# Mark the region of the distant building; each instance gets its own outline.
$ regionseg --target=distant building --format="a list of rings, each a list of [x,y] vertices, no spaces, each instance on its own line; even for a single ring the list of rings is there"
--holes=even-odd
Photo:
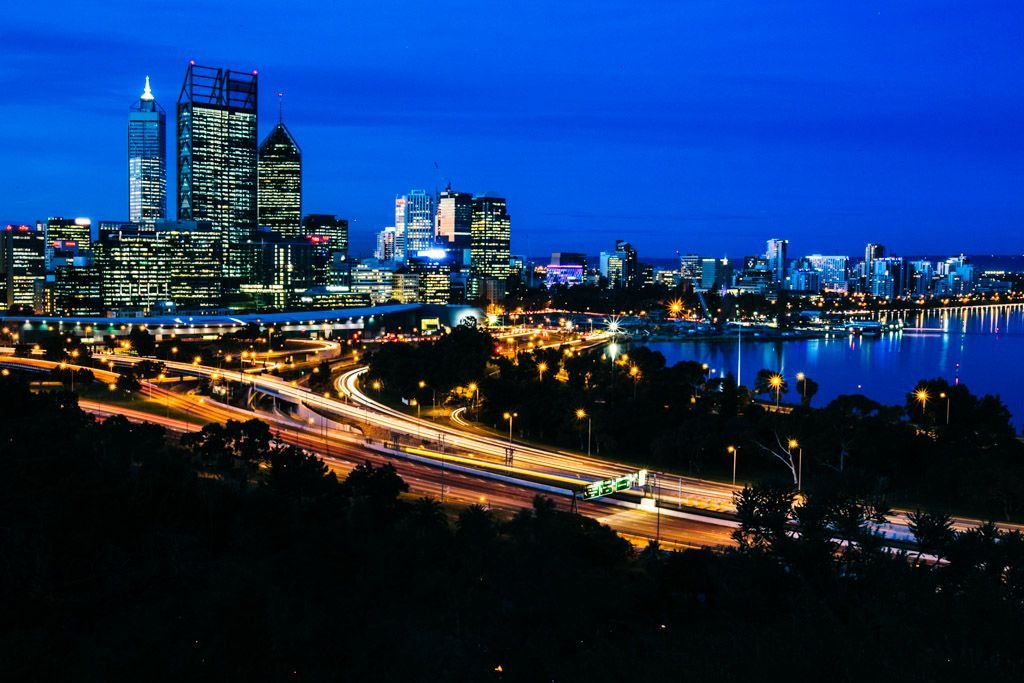
[[[768,263],[768,267],[772,274],[773,281],[777,286],[781,286],[785,281],[787,276],[788,260],[787,252],[788,250],[788,240],[774,238],[767,241],[767,247],[765,257]]]
[[[510,274],[510,251],[511,219],[505,198],[487,194],[480,194],[473,197],[472,208],[470,258],[470,275],[468,296],[472,299],[481,297],[489,290],[488,301],[499,301],[505,297],[505,284]],[[496,296],[498,288],[502,291],[500,297]],[[488,280],[493,283],[488,285],[483,284]]]
[[[329,214],[309,214],[302,219],[302,236],[313,245],[313,258],[314,280],[316,286],[339,286],[348,285],[350,266],[348,254],[349,242],[349,226],[348,221]]]
[[[614,289],[625,287],[625,278],[624,274],[625,268],[623,256],[619,251],[614,252],[601,252],[599,255],[599,270],[601,275],[605,280],[608,287]]]
[[[351,291],[369,296],[373,304],[385,303],[391,300],[393,295],[395,276],[393,267],[389,267],[378,261],[362,261],[351,268]]]
[[[286,237],[297,238],[302,234],[300,222],[302,199],[302,154],[299,146],[286,126],[280,120],[259,147],[258,170],[258,224]]]
[[[680,256],[680,279],[695,288],[700,288],[702,280],[702,257],[694,254]]]
[[[414,190],[407,194],[395,198],[395,260],[403,261],[417,252],[427,250],[434,246],[434,221],[433,198],[422,190]]]
[[[94,266],[91,252],[82,251],[76,242],[62,243],[58,241],[52,244],[53,254],[50,270],[44,280],[36,282],[34,310],[37,314],[71,316],[97,316],[103,313],[100,274]]]
[[[862,292],[871,293],[874,291],[874,261],[885,256],[885,246],[878,244],[872,244],[870,243],[866,245],[862,271],[863,275]]]
[[[420,252],[409,258],[409,272],[419,276],[417,287],[416,301],[420,303],[437,304],[448,304],[451,300],[451,292],[450,279],[453,268],[454,257],[451,252],[439,248]]]
[[[182,220],[209,221],[220,238],[224,277],[239,280],[248,275],[244,246],[252,237],[257,224],[257,111],[258,77],[256,72],[245,73],[218,68],[205,67],[189,63],[177,106],[177,164],[178,218]]]
[[[704,258],[702,261],[702,270],[701,289],[707,291],[716,290],[728,285],[731,279],[732,270],[727,259]]]
[[[455,266],[459,268],[464,260],[460,252],[469,251],[471,240],[472,216],[473,212],[472,201],[472,194],[452,191],[450,185],[438,197],[435,219],[435,239],[439,246],[455,251]]]
[[[149,79],[147,75],[143,92],[138,102],[129,110],[128,136],[129,220],[136,223],[151,223],[166,218],[167,173],[166,150],[166,116],[164,110],[157,104],[151,90]]]
[[[811,266],[820,273],[820,280],[821,288],[827,291],[847,291],[847,282],[849,278],[849,257],[845,256],[813,254],[806,257]]]
[[[621,287],[630,288],[640,287],[643,283],[640,276],[640,266],[637,252],[630,243],[623,240],[616,240],[615,251],[621,255],[622,264]]]
[[[47,219],[44,227],[46,243],[46,267],[48,271],[52,268],[52,260],[54,252],[53,246],[56,242],[65,243],[84,252],[91,249],[92,237],[92,221],[86,217],[72,218],[52,217]]]
[[[379,260],[384,261],[394,261],[396,258],[397,228],[393,227],[387,227],[377,234],[376,246],[374,252],[374,257]]]
[[[0,304],[8,309],[14,306],[34,307],[36,283],[44,279],[46,271],[45,264],[46,241],[44,232],[40,225],[5,225],[0,232]]]
[[[872,269],[870,274],[871,290],[871,295],[881,298],[892,299],[903,296],[907,289],[908,272],[902,257],[873,257],[872,262]]]

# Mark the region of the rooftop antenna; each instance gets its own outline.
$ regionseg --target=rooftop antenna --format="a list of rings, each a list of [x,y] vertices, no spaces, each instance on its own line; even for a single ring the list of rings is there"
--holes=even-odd
[[[279,124],[283,122],[283,92],[278,92],[279,106]]]

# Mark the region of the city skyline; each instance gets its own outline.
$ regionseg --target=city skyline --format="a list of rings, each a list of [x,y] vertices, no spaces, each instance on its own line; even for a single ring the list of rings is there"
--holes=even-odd
[[[25,222],[56,215],[87,215],[96,220],[126,220],[123,112],[148,74],[158,102],[171,103],[187,60],[258,70],[265,81],[258,136],[266,136],[278,115],[269,98],[283,91],[285,119],[304,151],[304,202],[308,211],[340,214],[352,220],[353,253],[370,253],[375,234],[389,224],[393,197],[412,188],[494,191],[507,198],[516,217],[512,251],[532,255],[571,248],[596,253],[615,238],[627,237],[642,254],[668,257],[675,251],[740,256],[775,234],[807,252],[857,253],[867,241],[883,242],[899,253],[1018,253],[1022,200],[1015,195],[1023,173],[1014,160],[1023,140],[1014,123],[1021,95],[1005,85],[1020,52],[1009,39],[1004,15],[969,6],[833,9],[811,17],[818,32],[792,31],[786,25],[794,9],[663,8],[658,12],[626,12],[620,23],[565,7],[547,10],[570,26],[559,37],[580,56],[525,56],[515,48],[534,44],[561,22],[532,22],[542,10],[527,6],[518,17],[499,9],[476,10],[452,28],[413,8],[404,10],[450,38],[444,47],[428,47],[416,42],[383,59],[372,43],[394,11],[361,9],[350,18],[327,17],[316,35],[352,39],[335,57],[315,49],[301,61],[270,44],[256,3],[241,38],[211,39],[229,18],[215,14],[207,26],[194,26],[190,51],[158,35],[140,52],[134,23],[113,21],[91,34],[106,49],[74,52],[76,78],[63,74],[71,58],[55,31],[16,14],[12,17],[13,52],[30,66],[1,72],[10,90],[21,93],[16,120],[10,103],[2,106],[16,136],[4,183],[14,190],[1,210],[5,222]],[[495,20],[506,45],[477,45],[465,35]],[[53,123],[68,99],[76,106],[76,126],[54,132]],[[388,86],[406,70],[414,83],[397,104]],[[309,28],[317,15],[299,7],[286,33]],[[453,71],[444,60],[460,50],[475,57]],[[90,18],[69,5],[68,16],[90,31]],[[599,55],[600,44],[615,34],[618,48]],[[169,15],[156,18],[170,30],[182,21]],[[65,98],[58,113],[51,93],[56,86]],[[945,51],[945,44],[977,48]],[[80,173],[86,157],[91,173]]]

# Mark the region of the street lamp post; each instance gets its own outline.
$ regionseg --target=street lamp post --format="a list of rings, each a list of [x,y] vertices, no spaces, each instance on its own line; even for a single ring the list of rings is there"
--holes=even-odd
[[[801,384],[802,398],[803,402],[806,402],[806,393],[807,387],[806,376],[804,372],[799,372],[796,374],[796,378]]]
[[[783,379],[781,375],[775,373],[770,379],[770,386],[775,389],[776,395],[776,404],[777,410],[780,406],[780,400],[781,388],[783,383]]]
[[[503,415],[504,419],[507,419],[509,424],[509,435],[508,440],[510,447],[513,442],[513,435],[512,431],[513,421],[514,418],[518,417],[518,413],[514,412],[505,412]]]
[[[737,458],[738,447],[737,447],[731,445],[727,447],[727,452],[732,455],[732,485],[735,486],[736,484]]]
[[[635,402],[636,396],[638,382],[641,374],[638,366],[634,365],[630,367],[629,373],[632,378],[634,382],[633,398]]]
[[[587,418],[588,428],[587,451],[588,458],[591,454],[592,421],[592,416],[588,415],[584,409],[582,407],[576,411],[576,418],[580,420]]]
[[[940,397],[946,400],[947,405],[946,416],[946,425],[949,426],[950,422],[951,396],[944,392],[940,392]]]
[[[544,372],[548,369],[548,365],[544,362],[542,362],[537,365],[537,367],[539,374],[539,382],[543,383],[543,376]]]
[[[477,405],[479,388],[477,383],[471,382],[468,387],[473,393],[473,400],[472,407],[473,405],[474,419],[477,415]]]

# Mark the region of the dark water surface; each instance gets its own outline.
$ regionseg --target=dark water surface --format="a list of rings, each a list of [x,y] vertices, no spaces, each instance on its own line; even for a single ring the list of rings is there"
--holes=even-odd
[[[1020,429],[1024,423],[1024,306],[1014,305],[995,308],[962,309],[949,312],[918,313],[904,317],[905,331],[876,337],[842,336],[829,338],[778,342],[760,341],[748,336],[743,337],[740,348],[741,382],[751,386],[758,369],[766,368],[781,372],[790,383],[790,392],[782,401],[795,401],[795,374],[802,371],[819,383],[820,389],[812,404],[820,407],[840,394],[862,393],[877,401],[888,404],[903,404],[905,395],[922,379],[943,377],[952,383],[958,378],[976,394],[999,394],[1013,414],[1015,425]],[[707,362],[718,374],[737,373],[737,342],[659,341],[641,344],[664,354],[669,365],[684,360]]]

